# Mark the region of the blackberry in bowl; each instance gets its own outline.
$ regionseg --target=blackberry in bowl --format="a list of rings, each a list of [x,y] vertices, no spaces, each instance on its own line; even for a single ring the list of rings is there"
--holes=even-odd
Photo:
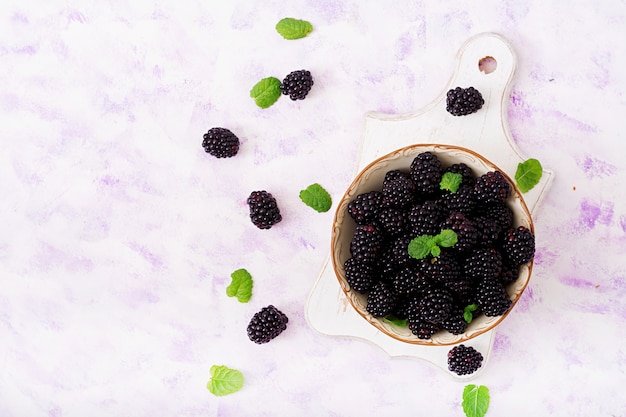
[[[535,246],[533,221],[522,195],[511,178],[494,164],[472,150],[456,146],[437,144],[416,144],[399,149],[373,161],[358,174],[346,191],[336,209],[331,238],[331,262],[339,283],[349,302],[359,315],[382,333],[400,341],[413,344],[438,346],[460,344],[492,329],[506,317],[525,289],[531,276]]]

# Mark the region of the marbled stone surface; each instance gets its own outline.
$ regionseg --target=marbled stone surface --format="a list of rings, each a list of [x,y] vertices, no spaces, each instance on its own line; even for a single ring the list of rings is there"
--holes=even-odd
[[[462,416],[462,384],[421,361],[389,357],[377,347],[358,340],[324,336],[310,327],[304,315],[305,301],[328,255],[332,212],[318,213],[301,203],[297,193],[311,183],[321,183],[338,202],[354,174],[365,112],[405,113],[421,109],[440,93],[453,72],[456,51],[470,36],[487,31],[499,33],[513,45],[519,60],[509,99],[509,127],[520,150],[555,172],[555,182],[535,216],[537,248],[533,278],[518,305],[496,331],[494,348],[484,371],[472,382],[490,387],[490,416],[626,416],[623,388],[626,383],[626,211],[625,96],[626,4],[622,1],[458,1],[454,2],[325,0],[293,1],[55,1],[43,2],[7,0],[0,8],[0,416],[85,416]],[[296,69],[309,69],[316,82],[305,101],[292,102],[284,96],[268,109],[259,109],[249,95],[250,88],[264,76],[282,77]],[[257,346],[246,338],[246,324],[255,311],[272,303],[289,316],[289,328],[269,344]],[[255,189],[266,189],[277,197],[284,220],[270,230],[257,230],[249,221],[245,198]],[[215,126],[230,128],[242,139],[238,156],[219,160],[202,151],[202,133]],[[245,387],[231,396],[215,397],[206,388],[211,365],[222,364],[244,372]],[[225,295],[231,272],[244,267],[254,276],[254,295],[247,305]],[[286,16],[310,20],[315,30],[306,38],[289,42],[275,33],[274,24]]]

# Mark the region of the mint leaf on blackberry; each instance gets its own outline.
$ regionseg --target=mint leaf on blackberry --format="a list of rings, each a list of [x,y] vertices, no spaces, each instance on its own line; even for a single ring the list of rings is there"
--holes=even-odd
[[[461,174],[450,172],[444,172],[441,179],[440,184],[440,189],[449,191],[452,193],[456,193],[463,180],[463,178]]]

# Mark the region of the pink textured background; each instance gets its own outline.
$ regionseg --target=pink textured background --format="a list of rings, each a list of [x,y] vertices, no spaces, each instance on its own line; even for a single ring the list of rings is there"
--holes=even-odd
[[[626,416],[623,388],[626,384],[626,211],[625,96],[626,5],[620,1],[518,1],[453,2],[397,1],[388,6],[374,1],[271,1],[21,2],[9,0],[0,9],[0,416],[102,416],[460,416],[463,385],[418,360],[391,359],[379,349],[362,341],[322,336],[307,324],[304,313],[305,300],[328,254],[332,212],[318,214],[299,202],[298,191],[317,181],[338,201],[353,175],[365,112],[405,113],[419,109],[437,96],[452,74],[456,52],[466,39],[480,32],[495,31],[511,41],[519,60],[509,102],[509,127],[521,151],[555,172],[555,182],[535,217],[538,246],[533,278],[522,299],[497,331],[493,353],[485,369],[473,383],[487,385],[491,392],[490,416]],[[264,76],[281,77],[302,67],[314,73],[315,87],[304,102],[291,102],[285,96],[269,109],[260,110],[248,96],[250,88]],[[258,346],[248,340],[244,329],[253,313],[271,303],[290,316],[289,329],[270,344]],[[244,198],[254,189],[267,189],[277,197],[285,220],[267,232],[250,224]],[[212,159],[201,147],[202,134],[215,125],[231,129],[243,142],[238,156],[227,160]],[[243,371],[247,383],[239,393],[217,399],[205,389],[212,364],[223,364]],[[254,296],[246,305],[224,295],[232,270],[246,267],[255,279]],[[304,40],[286,41],[275,33],[274,24],[286,15],[310,20],[316,30]]]

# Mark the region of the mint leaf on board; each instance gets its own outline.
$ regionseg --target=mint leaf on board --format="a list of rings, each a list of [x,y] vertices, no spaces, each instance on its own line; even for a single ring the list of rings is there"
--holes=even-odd
[[[305,189],[300,191],[299,196],[302,201],[308,206],[312,208],[318,212],[326,212],[330,209],[332,204],[332,200],[330,194],[320,185],[316,183],[310,185]]]
[[[383,318],[383,321],[391,324],[394,325],[402,327],[406,327],[408,322],[408,319],[400,319],[392,315],[390,315]]]
[[[250,299],[252,295],[253,280],[251,275],[247,270],[242,268],[235,271],[231,274],[232,281],[230,285],[226,288],[226,292],[227,296],[232,297],[236,297],[240,303],[247,303]]]
[[[272,105],[280,98],[281,94],[280,85],[281,81],[275,77],[266,77],[257,83],[250,91],[250,95],[258,106],[265,109]]]
[[[473,312],[479,307],[475,304],[470,304],[464,308],[463,315],[464,320],[469,324],[473,319]]]
[[[313,28],[310,22],[304,20],[292,18],[283,18],[277,23],[275,28],[278,33],[284,38],[290,40],[300,39],[305,37],[312,32]]]
[[[416,259],[422,259],[427,257],[431,252],[433,247],[437,245],[434,244],[433,236],[427,235],[422,235],[413,239],[409,242],[408,249],[409,255]]]
[[[469,384],[464,388],[462,406],[467,417],[483,417],[486,413],[488,409],[490,400],[489,391],[487,387],[482,385],[477,387],[475,384]]]
[[[543,169],[541,163],[536,159],[532,158],[520,163],[519,162],[515,175],[516,185],[523,194],[529,191],[538,184],[543,174]]]
[[[453,193],[457,192],[462,182],[462,175],[457,173],[449,172],[443,173],[440,183],[440,190],[447,190]]]
[[[240,371],[232,369],[222,365],[213,365],[210,369],[211,378],[207,384],[207,389],[216,396],[222,396],[234,393],[242,388],[244,381],[243,375]]]

